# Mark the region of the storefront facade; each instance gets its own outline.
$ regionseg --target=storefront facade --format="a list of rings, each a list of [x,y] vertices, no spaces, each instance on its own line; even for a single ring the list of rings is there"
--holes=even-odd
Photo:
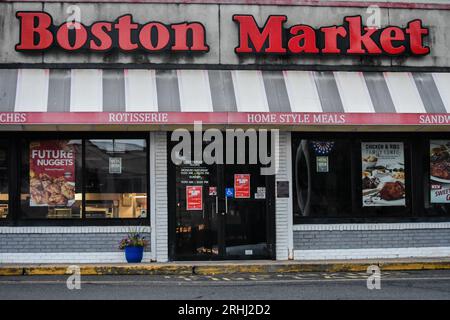
[[[156,1],[6,1],[0,4],[0,221],[0,263],[83,262],[125,262],[123,252],[118,250],[118,242],[130,229],[142,232],[150,242],[143,261],[262,259],[345,259],[450,256],[450,72],[449,37],[450,5],[444,3],[345,1],[325,1],[313,4],[302,1],[190,1],[160,3]],[[181,148],[180,140],[186,141],[187,148]]]

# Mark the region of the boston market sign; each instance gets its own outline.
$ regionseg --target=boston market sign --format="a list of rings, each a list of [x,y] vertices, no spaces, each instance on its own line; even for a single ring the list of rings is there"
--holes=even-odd
[[[262,27],[257,24],[253,16],[238,14],[232,17],[238,28],[239,42],[234,50],[236,54],[292,55],[296,54],[325,55],[411,55],[422,56],[430,53],[430,48],[424,45],[424,39],[429,33],[428,28],[423,27],[421,20],[414,20],[407,23],[406,27],[390,26],[384,28],[364,27],[361,16],[344,17],[342,25],[338,25],[315,28],[300,23],[286,28],[287,17],[283,15],[269,16]],[[64,23],[58,26],[53,24],[52,16],[45,12],[21,12],[15,13],[20,22],[19,41],[15,48],[22,52],[45,51],[54,47],[73,52],[79,51],[104,52],[118,50],[126,52],[142,51],[147,52],[181,52],[204,53],[209,51],[206,36],[205,27],[199,22],[182,22],[169,25],[154,21],[142,24],[135,23],[131,14],[120,16],[113,22],[99,21],[87,26],[80,23]]]
[[[258,27],[253,17],[248,15],[234,15],[233,20],[239,24],[239,45],[234,51],[239,54],[250,53],[281,54],[336,54],[359,55],[402,55],[406,54],[417,55],[426,55],[430,53],[430,49],[423,44],[424,36],[428,35],[429,30],[423,27],[421,20],[414,20],[409,22],[406,28],[391,26],[381,29],[373,27],[363,27],[361,16],[353,16],[345,17],[343,25],[322,27],[315,29],[307,25],[298,24],[286,29],[282,26],[287,21],[287,17],[282,15],[270,16],[262,29]]]

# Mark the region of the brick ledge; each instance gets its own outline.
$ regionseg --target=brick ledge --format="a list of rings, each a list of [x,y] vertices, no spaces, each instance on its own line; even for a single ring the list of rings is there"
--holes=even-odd
[[[125,233],[136,230],[142,233],[151,233],[151,226],[54,226],[48,227],[0,227],[0,234],[66,234],[73,233],[77,234],[92,233]]]
[[[293,231],[366,231],[389,230],[400,230],[423,229],[450,229],[450,222],[441,222],[437,223],[375,223],[345,224],[297,224],[293,226]]]

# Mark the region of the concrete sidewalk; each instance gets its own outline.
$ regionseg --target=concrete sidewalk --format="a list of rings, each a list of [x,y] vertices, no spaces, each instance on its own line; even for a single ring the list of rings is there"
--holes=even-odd
[[[450,257],[434,259],[389,259],[367,260],[352,260],[304,261],[232,261],[180,262],[158,263],[132,264],[78,264],[82,275],[188,275],[194,274],[203,275],[247,273],[279,273],[322,272],[365,272],[370,265],[378,265],[383,271],[420,270],[441,270],[450,269]],[[60,275],[71,274],[67,270],[70,264],[54,264],[22,265],[0,264],[0,276],[37,275]]]

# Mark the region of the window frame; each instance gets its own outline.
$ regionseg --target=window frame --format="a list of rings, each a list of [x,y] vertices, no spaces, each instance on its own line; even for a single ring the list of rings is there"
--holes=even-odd
[[[360,159],[361,142],[380,141],[403,141],[405,144],[405,172],[410,181],[406,200],[410,212],[408,216],[374,216],[366,217],[358,216],[328,217],[311,217],[297,218],[294,214],[295,206],[293,194],[291,198],[292,204],[292,214],[293,224],[339,224],[362,223],[390,223],[413,222],[450,222],[450,216],[427,215],[425,208],[424,186],[423,183],[424,175],[429,174],[429,160],[427,160],[427,149],[423,147],[431,140],[441,139],[443,140],[450,139],[450,132],[411,132],[407,131],[401,132],[387,132],[383,131],[377,132],[309,132],[291,131],[291,141],[292,167],[294,164],[294,142],[304,139],[313,140],[322,140],[345,139],[350,140],[352,152],[352,159]],[[291,172],[292,186],[292,190],[294,193],[294,171]],[[357,184],[355,188],[358,193],[362,189]],[[355,181],[361,175],[355,174]],[[362,168],[359,164],[358,170]],[[359,145],[358,149],[355,145]]]
[[[4,133],[0,134],[0,139],[9,139],[9,161],[8,165],[10,169],[9,182],[9,202],[10,210],[7,219],[0,219],[0,226],[125,226],[149,226],[151,211],[150,205],[151,201],[150,168],[150,136],[149,132],[113,132],[109,131],[99,132],[47,132],[11,132],[6,136]],[[85,140],[89,139],[141,139],[146,141],[146,162],[145,171],[147,190],[147,216],[144,218],[85,218],[85,190],[85,177],[86,173],[85,166]],[[83,152],[81,169],[82,173],[82,217],[78,219],[69,219],[65,218],[57,219],[25,218],[21,206],[20,199],[21,189],[22,153],[22,142],[33,140],[57,140],[59,139],[81,139]]]
[[[14,219],[13,215],[15,214],[15,209],[13,212],[12,207],[14,202],[11,196],[12,190],[12,180],[13,182],[15,177],[13,168],[11,168],[11,164],[13,160],[13,152],[11,152],[13,146],[13,142],[7,137],[0,135],[0,146],[5,148],[7,152],[7,157],[6,162],[8,169],[7,179],[8,185],[7,189],[8,191],[8,214],[6,218],[0,218],[0,226],[6,225],[10,225],[13,223]]]

